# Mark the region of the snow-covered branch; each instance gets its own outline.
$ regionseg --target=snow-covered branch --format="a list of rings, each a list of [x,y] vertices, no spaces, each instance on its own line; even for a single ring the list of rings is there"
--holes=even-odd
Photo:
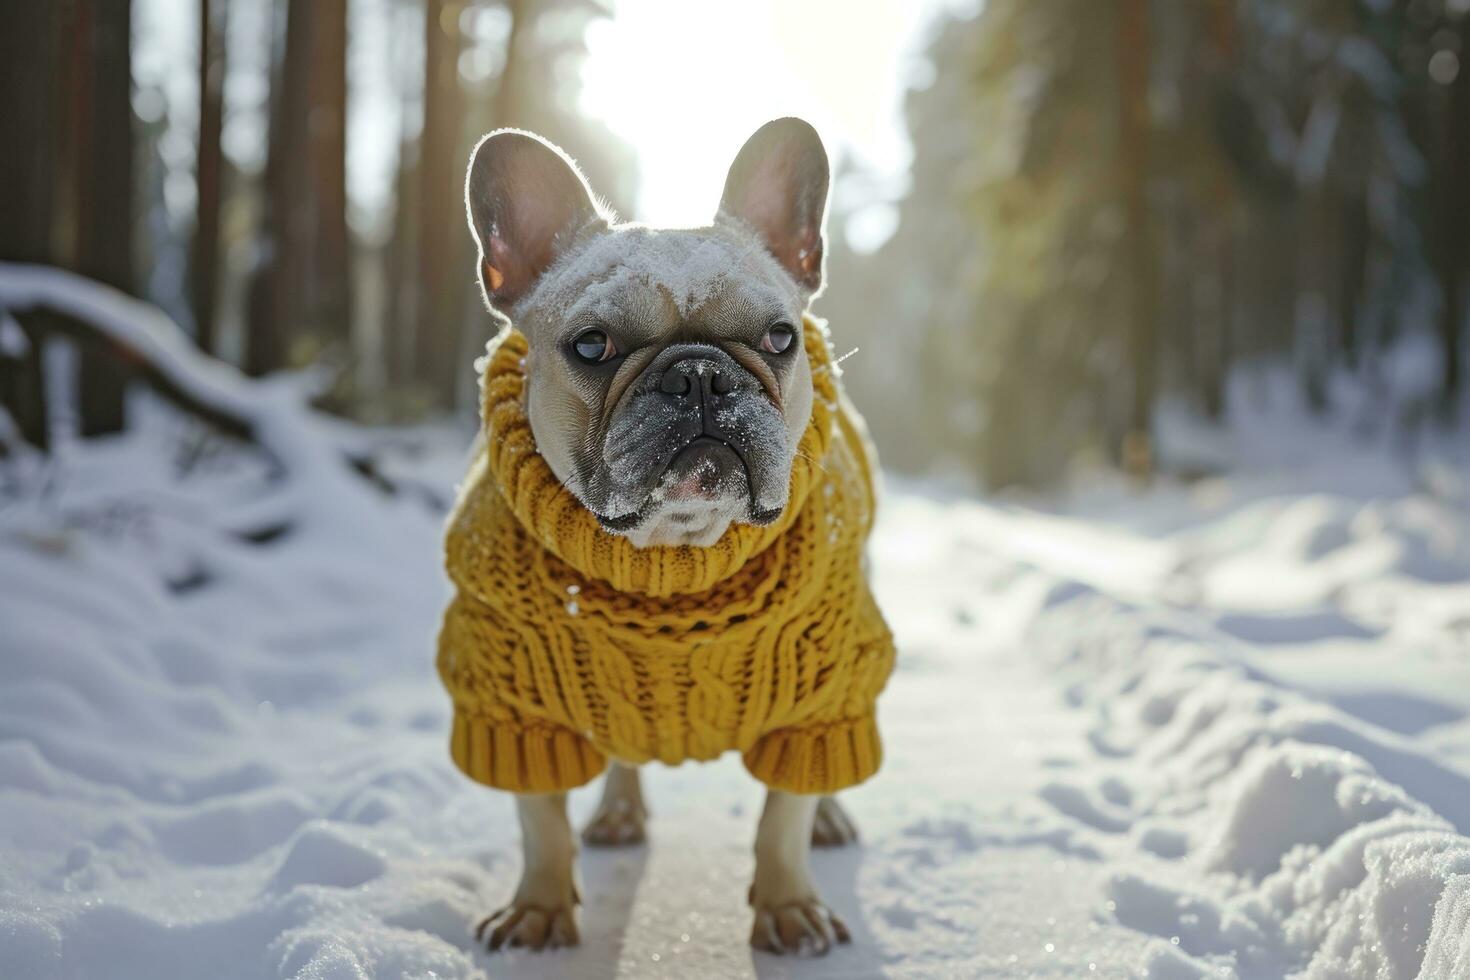
[[[261,443],[258,427],[259,386],[229,365],[203,354],[161,310],[115,289],[67,271],[47,266],[0,263],[0,308],[13,315],[34,311],[47,311],[63,315],[52,322],[56,330],[81,341],[115,349],[122,360],[139,370],[146,381],[167,399],[227,433]]]

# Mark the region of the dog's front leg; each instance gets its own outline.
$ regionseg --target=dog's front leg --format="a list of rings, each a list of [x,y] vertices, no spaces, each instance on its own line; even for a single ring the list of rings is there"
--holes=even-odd
[[[749,899],[755,915],[751,937],[752,946],[771,952],[817,955],[826,953],[834,944],[851,939],[847,927],[820,899],[811,880],[809,861],[814,820],[820,797],[812,795],[799,795],[770,790],[758,826],[755,846],[756,868]]]
[[[485,941],[492,951],[506,946],[542,949],[576,945],[579,941],[575,909],[580,900],[574,879],[575,841],[567,814],[566,793],[516,795],[517,811],[522,834],[523,868],[519,885],[510,904],[482,921],[476,931],[476,939]]]

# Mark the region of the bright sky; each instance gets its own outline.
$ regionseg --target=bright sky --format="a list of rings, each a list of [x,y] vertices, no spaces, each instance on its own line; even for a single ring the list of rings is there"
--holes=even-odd
[[[904,191],[910,153],[901,113],[903,92],[914,79],[925,28],[940,10],[971,8],[981,0],[613,0],[614,17],[592,21],[579,108],[603,121],[637,151],[642,185],[634,218],[663,226],[706,223],[715,208],[727,168],[744,139],[763,122],[784,115],[802,115],[820,130],[835,161],[850,159],[878,178],[877,200],[848,226],[849,239],[858,247],[874,248],[891,232],[896,212],[879,201],[896,198]],[[376,214],[390,193],[401,128],[398,86],[422,73],[421,51],[414,51],[422,28],[413,10],[386,0],[354,0],[349,6],[354,41],[349,129],[348,183],[355,214]],[[167,105],[177,125],[160,149],[170,161],[170,208],[182,215],[192,210],[192,131],[197,105],[197,7],[172,0],[135,0],[137,100],[144,118],[155,119]],[[232,4],[225,145],[233,161],[248,167],[263,166],[270,28],[268,4]],[[149,94],[154,85],[162,87],[163,101]]]
[[[922,39],[922,30],[940,8],[959,5],[947,0],[616,0],[614,16],[590,27],[581,107],[630,143],[638,153],[641,185],[636,219],[659,225],[688,225],[708,222],[718,201],[726,170],[745,138],[766,120],[785,115],[800,115],[817,126],[834,157],[849,157],[901,189],[910,153],[901,115],[902,95],[913,74],[910,56]]]

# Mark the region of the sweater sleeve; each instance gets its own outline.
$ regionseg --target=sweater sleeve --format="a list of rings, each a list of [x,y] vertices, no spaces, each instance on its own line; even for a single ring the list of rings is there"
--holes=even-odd
[[[518,672],[524,673],[524,651],[512,650],[504,632],[493,627],[494,610],[461,591],[447,608],[440,634],[437,667],[452,700],[454,713],[450,747],[453,760],[472,779],[498,789],[521,793],[549,793],[575,788],[595,778],[605,767],[606,759],[582,734],[526,711],[516,698]]]
[[[801,794],[829,794],[865,781],[877,772],[882,760],[882,749],[876,721],[876,702],[893,667],[894,649],[885,627],[880,636],[860,645],[845,667],[846,684],[840,696],[828,700],[820,711],[796,723],[779,727],[764,734],[744,755],[745,766],[752,775],[770,788]]]
[[[876,721],[876,702],[894,666],[895,651],[892,638],[861,573],[861,544],[851,560],[857,585],[849,598],[834,601],[846,614],[840,634],[851,645],[835,644],[818,655],[817,677],[826,676],[837,688],[820,696],[806,695],[820,705],[814,712],[780,721],[744,753],[744,763],[753,776],[771,788],[799,794],[829,794],[865,781],[877,772],[882,762],[882,749]],[[838,419],[843,438],[835,443],[825,463],[830,474],[847,475],[850,496],[861,499],[861,539],[865,539],[871,527],[874,506],[873,461],[859,417],[845,402]]]
[[[801,794],[830,794],[865,781],[877,771],[881,763],[882,751],[874,713],[870,711],[862,716],[780,729],[763,736],[744,756],[745,767],[757,779],[772,789]]]

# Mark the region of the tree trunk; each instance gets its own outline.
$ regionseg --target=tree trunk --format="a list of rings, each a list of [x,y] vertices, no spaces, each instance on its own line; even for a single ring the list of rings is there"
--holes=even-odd
[[[1364,351],[1364,326],[1363,319],[1369,272],[1369,253],[1371,241],[1369,203],[1364,194],[1345,192],[1340,197],[1339,237],[1340,243],[1338,286],[1339,351],[1348,369],[1357,369]]]
[[[1203,382],[1202,400],[1207,417],[1218,420],[1224,417],[1234,342],[1238,276],[1236,253],[1240,236],[1240,218],[1237,189],[1233,176],[1222,167],[1212,178],[1210,194],[1214,210],[1212,235],[1215,254],[1216,284],[1214,332]],[[1210,34],[1215,62],[1216,84],[1222,88],[1232,84],[1239,71],[1239,33],[1236,6],[1233,0],[1210,0]]]
[[[253,261],[248,301],[249,326],[244,346],[244,367],[248,374],[261,375],[285,366],[288,322],[294,319],[288,269],[300,266],[296,256],[289,253],[291,243],[287,221],[291,200],[287,185],[296,166],[290,157],[295,148],[287,148],[287,118],[295,113],[301,92],[290,84],[298,72],[276,61],[273,49],[264,201],[262,220]],[[280,28],[273,25],[272,37],[280,36]],[[277,22],[282,7],[273,5]],[[288,14],[287,31],[293,24]]]
[[[195,341],[205,353],[214,353],[217,341],[216,305],[217,301],[220,236],[221,185],[223,164],[221,142],[224,79],[226,71],[225,28],[229,0],[200,0],[199,79],[200,101],[196,172],[197,192],[197,218],[190,258],[191,295],[195,324]]]
[[[523,95],[522,74],[525,70],[527,36],[532,25],[527,0],[505,0],[504,6],[511,19],[511,26],[506,40],[504,63],[498,79],[494,96],[494,117],[492,121],[495,127],[508,127],[529,128],[533,122],[525,117],[522,103]]]
[[[458,78],[458,60],[462,47],[458,21],[459,4],[445,0],[428,0],[426,8],[424,119],[418,163],[419,180],[418,219],[419,270],[417,314],[415,329],[415,378],[426,387],[430,402],[440,408],[452,406],[456,386],[461,328],[465,319],[470,269],[463,267],[465,230],[462,196],[464,163],[459,154],[464,98]]]
[[[346,0],[292,0],[287,7],[285,53],[273,90],[271,132],[267,172],[266,244],[260,283],[253,301],[251,336],[247,348],[247,369],[258,375],[316,355],[325,347],[345,345],[350,335],[350,291],[345,204],[345,100]]]
[[[69,183],[67,199],[58,212],[65,225],[56,262],[128,293],[134,292],[132,233],[133,163],[131,88],[131,0],[73,0],[61,5],[67,67],[62,83],[67,115],[61,171]],[[124,396],[129,373],[125,361],[109,348],[85,347],[79,352],[79,429],[83,436],[119,432],[124,426]]]
[[[1328,374],[1332,340],[1340,334],[1334,327],[1337,293],[1333,285],[1333,276],[1338,270],[1335,221],[1339,208],[1335,195],[1322,177],[1302,186],[1297,202],[1298,244],[1298,282],[1293,330],[1298,375],[1308,407],[1319,414],[1328,408]]]
[[[0,227],[0,258],[58,264],[128,292],[133,288],[132,212],[131,0],[67,0],[55,3],[11,3],[0,5],[0,34],[5,38],[4,65],[13,76],[5,80],[0,135],[6,147],[0,190],[7,198]],[[108,349],[84,348],[80,353],[79,416],[82,435],[116,432],[124,426],[125,362]],[[17,363],[6,366],[5,400],[27,440],[45,448],[48,438],[40,338],[52,332],[45,313],[38,313],[22,322],[32,342]]]
[[[1442,297],[1439,325],[1441,348],[1441,386],[1439,412],[1444,421],[1452,421],[1458,408],[1462,384],[1462,353],[1466,314],[1465,281],[1470,268],[1470,188],[1466,188],[1466,175],[1470,170],[1470,135],[1465,130],[1470,124],[1470,59],[1462,42],[1459,71],[1444,93],[1439,160],[1440,182],[1437,189],[1445,196],[1436,209],[1440,226],[1440,255],[1438,268]],[[1462,40],[1470,39],[1470,17],[1460,14],[1452,25]]]
[[[44,262],[50,260],[55,182],[56,92],[56,26],[51,5],[43,0],[0,3],[0,101],[0,183],[0,261]],[[8,349],[0,343],[0,407],[12,418],[23,440],[44,450],[49,444],[39,343],[31,342],[22,349]],[[0,441],[0,455],[7,450]]]
[[[1157,253],[1148,200],[1151,126],[1148,99],[1150,42],[1148,0],[1122,0],[1118,39],[1119,133],[1124,200],[1127,224],[1125,244],[1131,331],[1130,345],[1133,379],[1128,432],[1123,443],[1122,460],[1125,469],[1136,476],[1145,476],[1152,470],[1151,447],[1152,415],[1156,393],[1158,329],[1157,318]]]
[[[420,289],[416,244],[418,240],[418,194],[417,165],[413,158],[417,150],[407,137],[400,139],[398,164],[395,176],[395,210],[392,236],[388,244],[386,259],[389,277],[388,312],[384,325],[383,350],[385,375],[390,385],[401,388],[413,382],[415,330]]]
[[[347,0],[310,0],[314,16],[308,85],[311,100],[305,124],[311,173],[307,204],[314,211],[311,288],[308,297],[307,320],[318,344],[345,352],[351,349],[351,286],[346,184],[347,24]]]

